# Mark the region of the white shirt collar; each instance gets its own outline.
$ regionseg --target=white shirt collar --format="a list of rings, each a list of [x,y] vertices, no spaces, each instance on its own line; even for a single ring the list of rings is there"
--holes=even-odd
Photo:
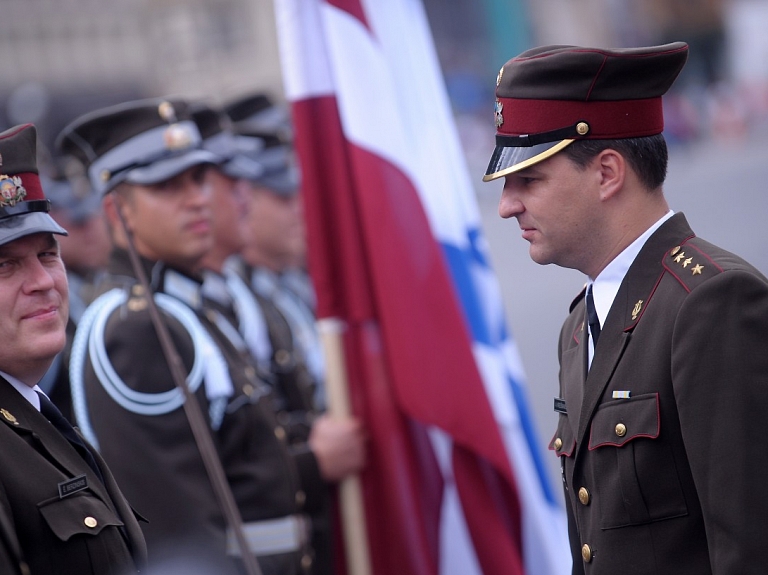
[[[6,379],[21,395],[39,411],[40,409],[40,400],[37,392],[44,393],[37,385],[30,387],[14,377],[4,372],[0,371],[0,375]]]
[[[629,268],[648,239],[664,222],[674,215],[674,211],[670,210],[626,248],[604,268],[594,281],[588,281],[592,286],[595,307],[602,327],[605,323],[606,319],[621,284]]]

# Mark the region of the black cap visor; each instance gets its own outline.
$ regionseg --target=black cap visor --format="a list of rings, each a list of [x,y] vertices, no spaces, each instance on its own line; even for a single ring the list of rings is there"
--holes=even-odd
[[[573,139],[565,139],[559,141],[542,143],[538,145],[513,147],[509,146],[496,146],[483,179],[484,183],[524,169],[542,161],[557,153],[574,141]]]

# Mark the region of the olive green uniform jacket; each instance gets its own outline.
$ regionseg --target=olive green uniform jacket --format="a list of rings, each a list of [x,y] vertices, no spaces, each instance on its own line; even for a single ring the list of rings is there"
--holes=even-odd
[[[768,472],[768,460],[761,452],[762,427],[768,413],[768,279],[740,258],[694,236],[682,214],[674,215],[651,236],[630,267],[604,323],[591,367],[588,371],[584,293],[577,298],[562,329],[559,346],[561,398],[566,402],[551,446],[561,458],[575,574],[638,575],[747,575],[767,572],[764,550],[768,534],[768,499],[761,495]]]
[[[0,468],[0,507],[12,525],[14,536],[32,574],[59,575],[124,575],[137,572],[146,562],[146,545],[135,515],[123,496],[103,459],[91,448],[104,479],[103,483],[71,444],[5,379],[0,378],[0,443],[4,461]],[[58,486],[85,474],[84,488],[62,497]],[[12,536],[9,540],[11,551],[15,546]]]

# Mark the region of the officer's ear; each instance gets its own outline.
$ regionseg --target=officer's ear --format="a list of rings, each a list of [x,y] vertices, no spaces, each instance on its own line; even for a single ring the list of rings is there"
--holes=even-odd
[[[112,230],[122,230],[121,214],[129,228],[131,227],[132,200],[131,187],[125,184],[121,184],[113,190],[106,194],[103,200],[103,209],[109,225]]]
[[[594,159],[595,166],[599,171],[600,193],[600,199],[604,201],[612,198],[625,186],[627,165],[625,158],[618,152],[610,148],[601,151]]]

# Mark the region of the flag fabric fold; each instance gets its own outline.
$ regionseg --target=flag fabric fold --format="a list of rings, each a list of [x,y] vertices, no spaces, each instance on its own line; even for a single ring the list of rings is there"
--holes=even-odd
[[[528,409],[519,358],[505,325],[499,290],[487,256],[472,187],[453,122],[423,6],[417,0],[276,0],[275,5],[286,95],[291,103],[309,243],[308,263],[318,298],[318,318],[340,318],[346,325],[344,341],[351,400],[355,413],[363,417],[371,438],[370,463],[361,476],[373,575],[513,574],[558,575],[571,571],[564,515],[548,485],[533,424]]]

